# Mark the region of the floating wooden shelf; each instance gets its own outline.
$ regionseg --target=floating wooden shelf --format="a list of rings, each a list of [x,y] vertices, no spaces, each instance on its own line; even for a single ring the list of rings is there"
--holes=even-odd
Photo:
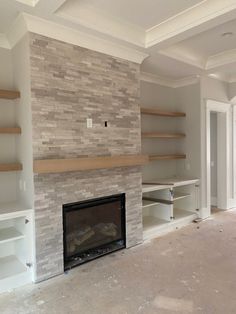
[[[15,99],[20,98],[20,92],[18,91],[4,90],[0,90],[0,98],[3,99]]]
[[[22,169],[22,165],[19,163],[0,163],[0,172],[4,172],[17,171],[21,171]]]
[[[180,159],[186,159],[186,155],[182,154],[176,154],[170,155],[171,154],[167,155],[150,155],[149,158],[150,161],[159,160],[165,160]]]
[[[182,112],[177,112],[163,111],[158,109],[152,108],[141,108],[141,113],[144,114],[153,115],[169,117],[185,117],[186,115],[186,113]]]
[[[21,134],[21,128],[19,127],[0,127],[0,134]]]
[[[106,169],[118,167],[127,167],[132,166],[143,165],[148,163],[149,159],[147,155],[120,155],[118,156],[91,157],[71,159],[57,159],[35,160],[34,163],[34,173],[57,173],[66,172],[81,171],[99,169]]]
[[[160,138],[169,139],[180,138],[184,138],[186,135],[183,133],[166,133],[150,132],[144,132],[143,134],[142,132],[142,137],[145,138]]]

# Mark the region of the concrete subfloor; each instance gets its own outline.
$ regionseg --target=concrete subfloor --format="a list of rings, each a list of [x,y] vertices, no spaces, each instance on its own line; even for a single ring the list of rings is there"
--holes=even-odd
[[[209,219],[197,224],[193,224],[157,239],[131,249],[120,251],[76,268],[66,274],[35,285],[31,284],[7,293],[0,295],[0,314],[26,314],[30,313],[61,314],[133,314],[139,313],[152,314],[156,313],[161,314],[177,313],[236,314],[236,211],[217,213]]]

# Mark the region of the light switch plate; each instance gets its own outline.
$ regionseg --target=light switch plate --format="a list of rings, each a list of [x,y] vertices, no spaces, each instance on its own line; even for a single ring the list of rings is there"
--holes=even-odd
[[[93,124],[92,119],[91,118],[87,118],[87,128],[92,128]]]

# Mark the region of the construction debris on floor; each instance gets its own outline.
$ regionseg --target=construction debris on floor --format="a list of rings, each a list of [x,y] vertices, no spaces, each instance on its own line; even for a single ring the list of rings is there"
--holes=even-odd
[[[197,224],[192,224],[187,227],[131,249],[120,251],[75,268],[68,273],[38,284],[28,285],[14,291],[0,295],[0,314],[27,314],[31,313],[62,314],[133,314],[141,313],[148,314],[198,313],[211,314],[236,314],[236,212],[230,211],[217,213],[210,218]]]

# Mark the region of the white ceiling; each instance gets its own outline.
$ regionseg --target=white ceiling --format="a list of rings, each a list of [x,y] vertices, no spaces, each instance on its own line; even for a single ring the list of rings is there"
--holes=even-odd
[[[142,28],[145,30],[150,28],[158,24],[201,2],[204,0],[165,0],[163,6],[163,0],[78,0],[69,0],[60,8],[60,12],[66,12],[73,17],[77,16],[79,10],[85,7],[90,7],[90,10],[96,10],[102,12],[115,19],[118,19],[126,23],[132,24],[137,27]]]
[[[130,49],[146,53],[150,56],[141,65],[142,71],[176,80],[203,74],[210,74],[223,79],[228,78],[229,82],[236,77],[236,0],[51,0],[0,0],[0,46],[2,37],[6,35],[14,21],[20,12],[24,12],[64,26],[77,31],[82,31],[86,34],[96,36],[101,42],[105,39],[112,43],[116,43]],[[232,37],[222,37],[221,34],[227,32],[233,32]]]
[[[190,54],[202,57],[202,58],[206,59],[213,55],[221,53],[227,50],[230,50],[236,48],[236,20],[228,22],[194,36],[187,39],[178,43],[175,47],[179,47],[183,52],[184,50]],[[233,32],[233,35],[229,37],[222,37],[222,33]]]

